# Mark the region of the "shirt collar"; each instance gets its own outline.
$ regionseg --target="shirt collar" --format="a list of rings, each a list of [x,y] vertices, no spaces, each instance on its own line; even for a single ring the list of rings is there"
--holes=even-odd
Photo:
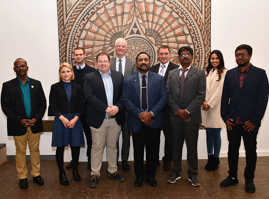
[[[85,68],[86,66],[85,62],[84,64],[80,66],[76,66],[77,71],[78,70],[81,69],[81,70]]]
[[[24,84],[29,84],[30,81],[28,77],[26,79],[26,83]],[[21,80],[22,79],[20,79],[17,77],[18,80],[21,85],[24,85]]]
[[[178,69],[181,70],[185,69],[184,68],[183,69],[182,65],[179,65]],[[185,70],[189,70],[191,68],[191,64],[190,66],[186,68]]]
[[[169,62],[169,61],[165,63],[166,64],[160,63],[161,68],[164,64],[165,68],[168,67],[169,63]]]
[[[98,70],[101,76],[101,77],[105,77],[106,76],[105,73],[104,73],[99,70]],[[111,76],[111,70],[109,70],[108,75]]]
[[[118,58],[116,58],[116,59],[118,63],[120,58],[122,62],[124,62],[126,60],[126,56],[125,56],[121,58],[116,57]]]

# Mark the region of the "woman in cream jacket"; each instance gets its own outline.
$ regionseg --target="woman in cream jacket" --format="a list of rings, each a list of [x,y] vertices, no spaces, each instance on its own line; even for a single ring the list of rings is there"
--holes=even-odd
[[[219,154],[221,146],[221,136],[220,134],[221,130],[225,125],[221,117],[220,110],[223,85],[225,76],[227,71],[224,66],[224,61],[222,53],[218,50],[213,50],[210,54],[208,61],[208,66],[206,69],[206,76],[207,74],[206,83],[206,98],[202,106],[202,126],[204,126],[206,130],[207,145],[208,157],[208,161],[205,167],[205,169],[209,171],[217,169],[219,164]]]

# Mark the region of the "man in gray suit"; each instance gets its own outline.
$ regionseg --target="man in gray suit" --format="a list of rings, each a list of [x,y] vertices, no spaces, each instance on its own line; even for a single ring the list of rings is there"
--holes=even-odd
[[[178,51],[180,65],[179,68],[172,70],[168,76],[167,87],[168,101],[171,112],[171,122],[173,146],[173,161],[174,163],[171,175],[168,180],[169,183],[174,183],[181,178],[180,171],[181,173],[182,151],[183,145],[185,140],[187,148],[188,172],[188,181],[194,186],[201,186],[197,176],[198,174],[198,164],[197,145],[199,128],[201,120],[201,105],[205,98],[206,83],[205,72],[191,65],[193,58],[193,50],[188,46],[183,46]]]
[[[136,71],[135,63],[130,59],[126,57],[127,47],[127,41],[123,38],[118,38],[115,42],[115,47],[114,45],[115,51],[115,55],[116,57],[111,58],[111,70],[115,70],[120,72],[123,74],[124,78],[128,77],[135,73]],[[123,124],[121,125],[122,135],[122,147],[121,151],[122,167],[123,170],[128,171],[129,169],[128,161],[130,144],[130,132],[128,132],[127,125],[127,113],[125,110],[122,114]]]

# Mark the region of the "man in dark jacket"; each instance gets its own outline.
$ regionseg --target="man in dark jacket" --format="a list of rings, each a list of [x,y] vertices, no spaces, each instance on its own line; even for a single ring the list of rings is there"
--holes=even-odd
[[[46,109],[46,101],[43,89],[41,85],[40,81],[27,77],[28,68],[26,60],[22,58],[17,58],[14,63],[14,70],[17,77],[7,82],[3,83],[1,98],[1,104],[3,112],[7,115],[7,122],[8,136],[14,136],[14,138],[16,149],[16,167],[19,180],[19,186],[22,190],[28,188],[26,156],[26,151],[27,145],[29,146],[31,161],[31,165],[32,169],[31,173],[33,177],[33,182],[39,185],[43,185],[44,181],[40,174],[40,156],[39,149],[40,133],[42,130],[42,118]]]

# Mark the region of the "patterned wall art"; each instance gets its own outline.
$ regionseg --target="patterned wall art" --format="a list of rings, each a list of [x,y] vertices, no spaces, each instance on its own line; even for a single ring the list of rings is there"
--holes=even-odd
[[[204,67],[207,60],[207,56],[210,51],[211,19],[211,0],[113,0],[57,0],[58,10],[59,47],[60,53],[60,61],[67,61],[72,63],[72,54],[75,47],[85,47],[87,56],[86,62],[91,65],[94,65],[96,55],[102,51],[107,51],[112,57],[114,54],[114,43],[117,38],[122,37],[126,39],[128,44],[128,56],[134,59],[138,52],[145,51],[149,53],[152,57],[153,63],[157,62],[157,50],[159,46],[164,45],[170,46],[172,51],[172,61],[177,63],[177,50],[184,45],[190,45],[194,50],[194,64],[199,67]]]

